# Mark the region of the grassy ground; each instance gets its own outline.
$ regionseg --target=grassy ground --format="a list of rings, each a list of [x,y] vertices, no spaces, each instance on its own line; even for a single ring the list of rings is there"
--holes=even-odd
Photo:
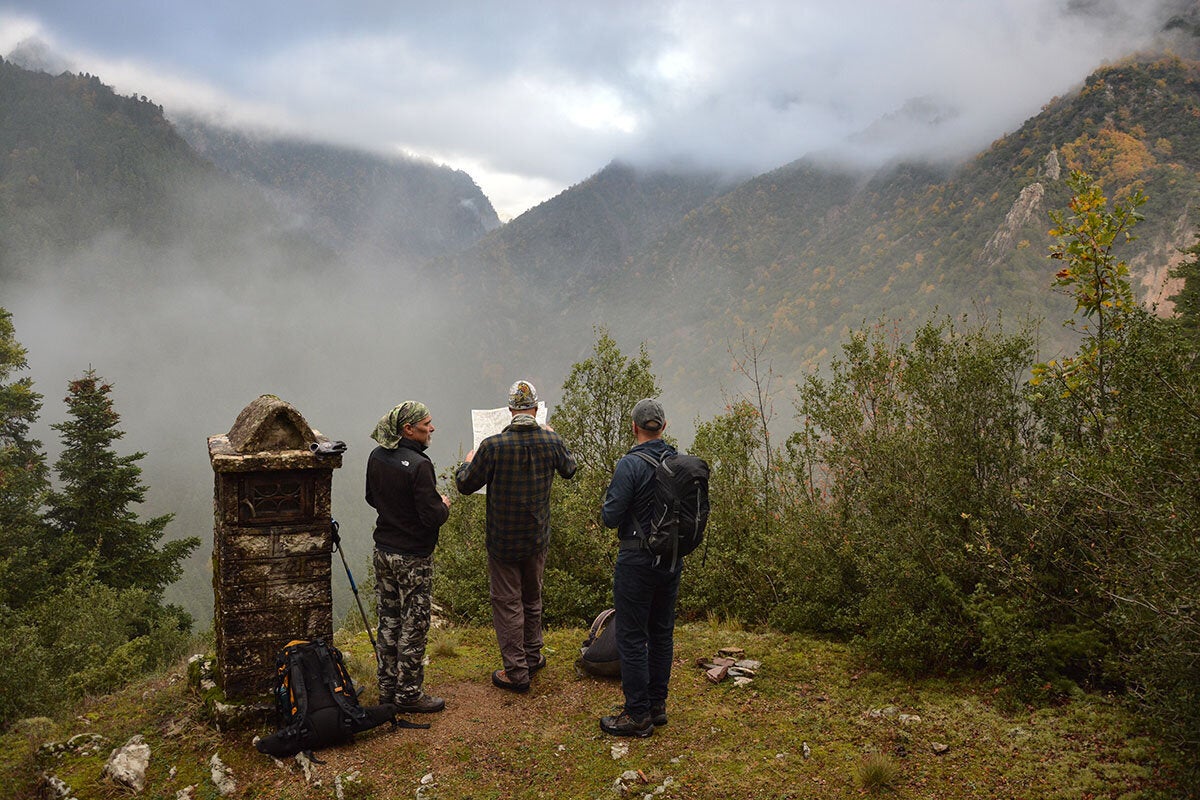
[[[972,681],[905,681],[860,667],[842,645],[800,637],[739,631],[698,624],[678,629],[668,724],[646,740],[614,739],[599,732],[598,717],[620,706],[619,684],[575,675],[573,665],[584,630],[548,631],[548,664],[527,696],[512,695],[490,686],[489,672],[500,666],[490,629],[456,628],[433,633],[425,688],[448,699],[445,712],[430,716],[431,730],[376,730],[359,736],[353,744],[317,753],[323,764],[273,761],[252,748],[253,731],[218,732],[202,721],[200,704],[188,689],[183,667],[115,695],[89,700],[71,720],[27,722],[0,739],[0,798],[37,797],[39,776],[49,772],[65,782],[77,799],[128,797],[129,792],[99,779],[110,750],[140,733],[153,750],[143,798],[176,798],[179,791],[193,785],[193,798],[216,798],[208,762],[215,753],[231,768],[241,798],[615,798],[614,786],[626,773],[627,796],[665,798],[821,798],[875,796],[902,798],[1160,798],[1173,797],[1155,741],[1136,732],[1135,717],[1107,697],[1086,696],[1049,708],[1014,707],[988,686]],[[695,663],[733,645],[764,666],[748,687],[709,683]],[[373,703],[373,662],[365,636],[338,642]],[[98,734],[103,739],[94,754],[39,755],[35,749],[46,740],[63,741],[78,733]]]

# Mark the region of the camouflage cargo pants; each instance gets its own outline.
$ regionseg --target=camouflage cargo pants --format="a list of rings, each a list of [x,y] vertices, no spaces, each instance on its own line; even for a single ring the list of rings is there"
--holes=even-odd
[[[379,702],[407,703],[415,700],[421,693],[424,669],[423,665],[428,631],[430,626],[433,558],[389,553],[375,549],[373,562],[376,578],[379,622],[378,641],[380,660],[378,670]]]

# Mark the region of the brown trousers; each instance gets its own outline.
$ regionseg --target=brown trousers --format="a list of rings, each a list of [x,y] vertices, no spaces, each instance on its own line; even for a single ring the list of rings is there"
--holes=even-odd
[[[493,621],[504,669],[508,680],[517,683],[527,683],[530,678],[529,665],[538,662],[543,644],[542,623],[542,581],[547,552],[543,551],[523,560],[512,562],[498,560],[489,556],[489,579]]]

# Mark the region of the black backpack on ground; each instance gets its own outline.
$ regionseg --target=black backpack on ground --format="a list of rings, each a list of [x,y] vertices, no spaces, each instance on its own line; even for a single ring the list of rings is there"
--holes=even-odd
[[[391,722],[396,727],[430,727],[395,719],[397,708],[391,703],[364,707],[359,704],[356,692],[340,651],[318,638],[312,641],[294,640],[284,647],[276,657],[276,686],[274,694],[279,721],[279,731],[256,741],[255,746],[260,752],[282,758],[350,741],[354,734]]]
[[[666,563],[673,570],[679,558],[694,551],[702,540],[709,513],[709,465],[702,459],[690,454],[669,453],[660,461],[641,450],[630,453],[639,457],[655,468],[654,488],[655,494],[649,531],[638,531],[641,547],[657,557],[656,564]]]
[[[610,608],[601,612],[595,619],[590,627],[588,637],[582,644],[580,657],[576,662],[576,667],[581,673],[597,677],[619,678],[621,670],[615,632],[615,610]]]

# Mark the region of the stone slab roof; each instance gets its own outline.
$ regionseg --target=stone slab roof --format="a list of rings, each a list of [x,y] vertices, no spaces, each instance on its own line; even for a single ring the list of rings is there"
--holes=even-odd
[[[264,394],[253,401],[242,410],[228,433],[208,437],[210,460],[215,471],[247,471],[293,469],[336,468],[341,466],[341,454],[319,455],[311,451],[311,446],[329,440],[309,424],[295,407],[274,395]]]

